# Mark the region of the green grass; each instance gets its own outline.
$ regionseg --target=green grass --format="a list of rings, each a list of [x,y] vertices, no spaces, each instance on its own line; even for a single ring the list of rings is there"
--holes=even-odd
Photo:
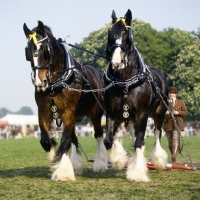
[[[82,154],[85,164],[85,168],[81,176],[76,176],[76,182],[57,182],[51,181],[51,175],[46,158],[46,154],[40,145],[39,139],[5,139],[0,141],[0,199],[13,199],[17,200],[30,199],[48,199],[46,200],[56,199],[63,200],[68,199],[72,200],[79,199],[95,200],[102,199],[106,200],[115,199],[119,200],[123,199],[130,200],[150,199],[155,200],[170,199],[175,200],[200,199],[200,170],[195,171],[177,170],[172,170],[160,171],[150,170],[149,174],[151,182],[145,183],[130,183],[126,181],[125,169],[121,171],[111,169],[103,173],[94,173],[91,167],[92,163],[87,163],[83,154]],[[200,163],[200,138],[196,137],[185,137],[184,140],[187,145],[190,155],[194,163]],[[96,143],[94,138],[86,137],[88,138],[79,138],[79,141],[90,158],[94,158]],[[145,155],[148,159],[154,143],[154,138],[150,137],[145,139],[146,148]],[[123,138],[123,142],[128,151],[132,152],[131,142],[130,138]],[[177,162],[182,163],[189,163],[184,149],[183,154],[184,158],[180,155],[177,156]],[[162,137],[162,145],[169,155],[166,137]]]

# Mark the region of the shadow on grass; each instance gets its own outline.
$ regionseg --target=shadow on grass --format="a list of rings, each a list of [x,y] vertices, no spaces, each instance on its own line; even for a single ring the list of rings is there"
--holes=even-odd
[[[119,170],[115,169],[108,169],[107,171],[103,172],[93,172],[93,169],[91,168],[85,168],[83,171],[83,172],[80,176],[87,178],[95,179],[93,178],[102,179],[100,178],[104,179],[108,179],[112,178],[119,179],[125,179],[126,177],[126,169]]]
[[[52,174],[49,168],[50,167],[23,167],[25,168],[12,169],[4,170],[0,170],[0,178],[13,178],[21,176],[23,176],[31,178],[38,178],[51,179],[51,174]],[[80,176],[81,177],[95,179],[93,178],[102,179],[107,179],[112,178],[125,179],[125,173],[126,173],[124,169],[120,171],[119,170],[111,169],[110,169],[105,172],[93,172],[92,168],[85,168]],[[75,176],[77,176],[76,174]]]
[[[4,170],[0,170],[0,178],[13,178],[21,176],[25,176],[31,178],[42,178],[49,179],[50,177],[50,173],[51,173],[48,167],[23,167],[25,168],[12,169]]]
[[[192,193],[200,193],[200,188],[191,188],[189,189],[188,190]]]

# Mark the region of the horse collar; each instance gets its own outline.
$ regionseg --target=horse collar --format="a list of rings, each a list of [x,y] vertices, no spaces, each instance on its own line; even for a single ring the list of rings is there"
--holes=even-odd
[[[60,45],[65,53],[64,70],[61,70],[61,72],[65,72],[62,76],[53,82],[52,82],[49,84],[50,94],[51,95],[53,96],[54,95],[54,91],[56,90],[60,90],[60,88],[62,88],[64,83],[66,83],[72,76],[76,70],[77,69],[73,69],[75,68],[75,63],[74,65],[73,59],[67,48],[67,44],[65,43],[60,43]],[[52,73],[54,74],[58,74],[60,71],[56,72]]]
[[[142,72],[140,71],[129,79],[123,80],[115,78],[110,71],[111,65],[109,62],[108,65],[106,69],[104,70],[103,77],[105,82],[109,84],[112,84],[113,86],[117,86],[121,88],[135,88],[141,85],[142,85],[149,75],[149,70],[147,70],[144,72]]]

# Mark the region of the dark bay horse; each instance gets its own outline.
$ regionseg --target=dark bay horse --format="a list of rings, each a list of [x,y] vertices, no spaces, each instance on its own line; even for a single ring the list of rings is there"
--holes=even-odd
[[[83,167],[83,162],[81,156],[77,154],[78,140],[75,134],[75,123],[76,119],[80,119],[85,116],[89,117],[94,127],[97,144],[97,151],[93,168],[95,172],[107,170],[107,164],[108,160],[107,156],[107,152],[103,142],[103,131],[101,125],[101,118],[103,114],[102,103],[102,95],[100,90],[102,81],[102,76],[93,66],[83,66],[72,57],[66,47],[67,44],[56,39],[53,35],[51,29],[40,21],[38,21],[38,26],[30,30],[25,23],[23,29],[25,34],[28,39],[28,44],[26,48],[26,59],[31,62],[32,72],[32,81],[35,87],[35,98],[38,108],[39,125],[41,130],[41,138],[40,142],[43,148],[47,153],[48,158],[52,172],[52,180],[59,180],[64,181],[71,180],[75,180],[75,174],[81,174]],[[63,132],[59,148],[58,149],[54,139],[50,137],[50,126],[53,118],[61,119],[63,123]],[[72,153],[70,158],[69,156],[69,151],[72,145]]]
[[[167,88],[167,81],[164,75],[157,68],[145,65],[139,53],[134,44],[132,37],[132,27],[131,29],[132,14],[130,10],[128,10],[124,18],[117,18],[114,10],[112,13],[112,28],[108,30],[108,40],[106,50],[106,56],[112,58],[104,72],[104,81],[106,86],[113,85],[107,91],[106,89],[105,97],[107,133],[104,142],[108,151],[110,159],[114,167],[121,169],[128,160],[126,153],[121,143],[119,143],[115,136],[115,133],[120,123],[125,122],[128,124],[129,131],[132,137],[133,144],[135,149],[135,154],[128,162],[128,167],[126,175],[127,181],[149,181],[148,175],[148,171],[144,154],[145,147],[144,140],[145,133],[148,117],[152,117],[154,119],[155,127],[155,133],[156,141],[154,149],[151,154],[151,159],[157,168],[158,169],[164,169],[167,162],[167,154],[160,144],[161,130],[162,125],[166,110],[161,98],[166,100]]]

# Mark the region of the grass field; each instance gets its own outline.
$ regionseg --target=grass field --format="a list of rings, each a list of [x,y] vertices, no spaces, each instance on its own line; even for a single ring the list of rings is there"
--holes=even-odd
[[[158,199],[185,200],[195,200],[200,199],[200,170],[193,171],[179,170],[175,169],[162,171],[149,170],[150,182],[144,183],[130,183],[126,181],[125,169],[121,171],[110,169],[106,172],[102,173],[94,173],[91,167],[92,163],[87,163],[83,153],[82,156],[85,162],[85,168],[81,176],[76,176],[76,182],[55,182],[50,180],[51,176],[46,158],[46,154],[40,145],[39,139],[4,139],[0,141],[0,199],[11,199],[18,200],[29,199],[64,200],[68,199],[77,200],[96,200],[100,199],[107,200],[113,199],[118,200],[131,200],[150,199],[154,200]],[[184,139],[194,164],[200,164],[200,138],[196,137],[185,137]],[[79,141],[89,156],[89,157],[94,158],[96,143],[94,138],[87,137],[85,138],[79,138]],[[146,148],[145,155],[148,159],[154,143],[154,138],[150,137],[145,139]],[[183,157],[179,154],[176,162],[183,163],[188,163],[185,149],[183,152]],[[132,151],[131,142],[130,138],[123,138],[123,143],[129,151]],[[162,137],[162,145],[169,155],[166,137]]]

